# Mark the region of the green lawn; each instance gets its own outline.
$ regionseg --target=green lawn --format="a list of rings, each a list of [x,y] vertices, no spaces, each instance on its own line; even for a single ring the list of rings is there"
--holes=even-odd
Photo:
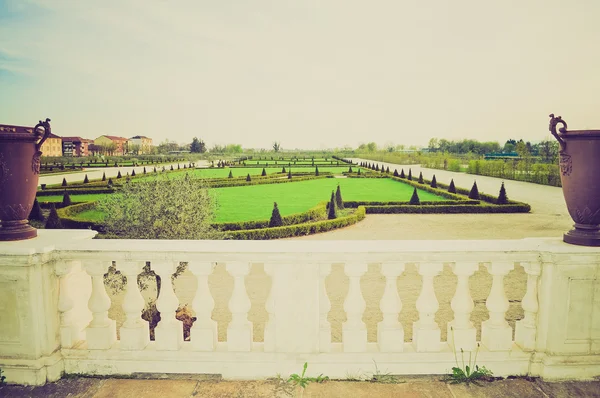
[[[258,185],[243,187],[216,188],[218,208],[216,222],[229,222],[268,219],[271,215],[273,202],[277,202],[281,215],[287,215],[305,211],[314,206],[319,202],[330,199],[331,191],[336,189],[339,182],[343,200],[364,201],[409,201],[414,188],[407,184],[389,179],[333,178],[322,179],[281,184]],[[425,191],[417,190],[421,201],[441,201],[446,199]]]
[[[323,179],[277,184],[268,184],[236,187],[218,188],[213,189],[216,195],[218,207],[215,222],[230,222],[267,219],[271,216],[273,202],[277,202],[281,214],[286,215],[303,212],[314,206],[319,202],[329,200],[332,192],[339,183],[344,200],[361,201],[409,201],[413,191],[413,187],[404,183],[384,178],[378,179],[364,178],[327,178]],[[98,201],[104,198],[109,194],[101,194],[91,195],[70,195],[73,202]],[[102,213],[92,209],[79,214],[78,219],[97,221],[102,219]],[[417,190],[421,201],[442,201],[446,199],[425,191]],[[62,195],[51,196],[39,197],[38,200],[49,202],[62,202]],[[211,169],[210,172],[224,171],[228,173],[228,169]]]
[[[195,169],[190,171],[182,169],[180,172],[167,174],[176,178],[185,176],[186,172],[194,177],[205,178],[227,178],[231,170],[233,177],[245,177],[249,174],[253,176],[261,175],[263,167],[251,167],[237,168],[215,168]],[[341,175],[343,172],[347,172],[349,170],[349,166],[319,166],[319,172],[328,172]],[[285,166],[287,173],[290,169],[290,167],[286,165],[281,165],[281,167],[265,167],[266,174],[280,173]],[[296,172],[306,173],[315,171],[315,168],[311,167],[300,167],[294,168],[292,165],[291,170],[293,175]],[[135,182],[149,178],[156,174],[149,172],[146,177],[138,177],[131,180]],[[353,167],[353,171],[356,172],[359,167]]]

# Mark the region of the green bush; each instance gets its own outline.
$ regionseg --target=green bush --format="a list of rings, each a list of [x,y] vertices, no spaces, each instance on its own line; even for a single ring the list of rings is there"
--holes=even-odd
[[[499,193],[499,195],[497,199],[496,204],[508,204],[509,201],[507,196],[504,184],[504,182],[502,182],[501,187]]]
[[[34,202],[33,206],[28,218],[30,220],[34,220],[43,222],[45,219],[43,215],[42,210],[38,201],[37,198],[34,201]]]
[[[417,188],[414,188],[414,189],[413,193],[409,202],[410,205],[418,205],[420,204],[420,200],[417,192]]]
[[[63,195],[62,204],[63,208],[64,207],[71,205],[72,203],[69,192],[67,192],[66,189]]]
[[[437,181],[435,175],[433,175],[430,185],[433,188],[437,188]]]
[[[50,213],[47,220],[45,225],[45,229],[62,229],[62,226],[61,221],[57,213],[56,207],[52,204],[50,209]]]
[[[472,199],[476,200],[480,198],[478,188],[476,183],[475,181],[468,196],[471,200]]]
[[[516,204],[498,205],[483,204],[475,205],[405,205],[383,206],[365,206],[366,214],[394,214],[411,213],[415,214],[420,213],[426,214],[431,213],[459,214],[464,213],[526,213],[530,211],[530,206],[524,203],[514,203]]]
[[[278,206],[276,202],[274,202],[274,205],[268,227],[278,227],[283,226],[283,221],[279,211]]]
[[[360,206],[366,206],[364,207],[375,206],[394,206],[409,205],[410,201],[344,201],[345,208],[356,208]],[[420,204],[423,205],[437,206],[460,205],[476,205],[482,203],[477,200],[448,200],[446,201],[421,201]]]
[[[448,192],[451,193],[455,194],[457,193],[455,185],[453,180],[452,178],[450,185],[448,187]]]
[[[337,188],[335,194],[335,199],[336,205],[338,209],[344,209],[344,205],[342,197],[340,185],[338,183]]]

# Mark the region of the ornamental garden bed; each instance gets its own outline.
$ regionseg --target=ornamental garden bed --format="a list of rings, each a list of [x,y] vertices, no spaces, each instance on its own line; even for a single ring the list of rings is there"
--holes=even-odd
[[[214,227],[227,232],[227,239],[271,239],[303,235],[327,231],[353,224],[363,219],[366,214],[433,213],[499,213],[530,212],[528,204],[508,200],[498,204],[498,197],[478,192],[476,198],[468,198],[471,190],[456,187],[454,192],[449,192],[449,185],[442,183],[434,184],[430,181],[396,177],[390,172],[378,172],[365,167],[351,166],[354,170],[349,173],[349,164],[331,169],[319,167],[319,176],[312,172],[292,171],[292,179],[278,167],[260,167],[234,168],[226,167],[188,170],[180,169],[153,172],[112,180],[112,187],[108,189],[106,181],[91,181],[87,184],[73,184],[67,187],[57,186],[38,192],[38,199],[43,207],[63,201],[63,191],[69,192],[72,202],[77,204],[59,209],[59,217],[64,220],[63,227],[74,228],[92,228],[102,230],[103,213],[95,208],[95,203],[118,191],[120,186],[128,180],[132,183],[151,178],[157,174],[167,174],[172,178],[203,178],[216,198],[217,204]],[[344,199],[344,208],[334,220],[327,219],[328,198],[339,185]],[[274,201],[278,203],[283,223],[280,227],[268,227]],[[361,178],[336,179],[331,177],[342,175]],[[250,175],[250,181],[245,180]]]

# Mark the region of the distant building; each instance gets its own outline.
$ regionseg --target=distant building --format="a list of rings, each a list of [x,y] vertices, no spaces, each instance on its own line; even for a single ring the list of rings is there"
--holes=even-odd
[[[62,137],[62,146],[63,156],[74,157],[89,156],[89,143],[94,141],[78,137]]]
[[[152,152],[153,141],[151,138],[144,136],[139,136],[139,135],[130,138],[127,143],[129,151],[135,151],[139,154],[146,154]]]
[[[128,139],[123,137],[114,136],[106,135],[102,135],[94,140],[95,149],[100,153],[114,155],[124,155],[127,151],[127,143]]]
[[[43,156],[49,156],[58,157],[62,156],[62,141],[60,137],[56,135],[51,133],[46,140],[42,145],[41,150],[43,152]],[[6,125],[0,124],[0,131],[3,132],[31,133],[33,133],[33,127]]]

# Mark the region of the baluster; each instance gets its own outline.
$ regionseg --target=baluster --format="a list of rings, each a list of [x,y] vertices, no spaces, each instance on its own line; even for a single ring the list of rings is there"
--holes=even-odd
[[[250,263],[242,262],[232,262],[226,264],[226,269],[234,278],[234,285],[232,295],[229,301],[229,309],[232,314],[232,319],[227,330],[227,345],[229,351],[251,351],[253,339],[253,333],[252,324],[247,318],[251,305],[245,286],[245,276],[249,274],[250,268]]]
[[[447,324],[447,339],[448,343],[453,350],[460,351],[461,349],[465,351],[474,351],[476,348],[476,330],[470,319],[471,314],[474,308],[474,303],[470,294],[469,279],[479,267],[479,263],[452,263],[451,267],[457,278],[456,292],[451,301],[451,307],[454,313],[454,319]]]
[[[440,338],[441,333],[437,323],[435,321],[435,314],[439,308],[439,304],[435,294],[433,282],[435,276],[439,275],[443,268],[443,263],[421,263],[416,265],[418,273],[422,276],[422,288],[419,296],[416,302],[416,307],[419,313],[419,320],[413,324],[413,344],[417,352],[436,352],[441,350]]]
[[[524,311],[524,319],[517,321],[515,331],[515,341],[524,351],[531,351],[535,349],[537,326],[536,327],[537,317],[537,313],[539,308],[538,301],[538,279],[541,273],[541,267],[539,263],[522,262],[521,264],[527,274],[527,288],[526,293],[522,301],[522,307]]]
[[[145,302],[138,286],[137,278],[144,266],[146,262],[134,261],[127,261],[117,265],[119,270],[127,279],[125,288],[126,290],[122,306],[124,312],[126,316],[125,322],[120,329],[120,348],[123,350],[142,350],[149,344],[149,323],[141,318],[141,314],[145,306]]]
[[[394,263],[383,263],[381,269],[381,273],[386,277],[386,283],[384,293],[380,302],[380,309],[383,315],[383,320],[378,323],[377,331],[379,348],[381,352],[402,352],[404,347],[404,332],[402,324],[398,320],[399,314],[402,308],[402,303],[397,290],[397,278],[404,272],[405,266],[403,263]]]
[[[86,272],[91,276],[92,282],[92,291],[87,305],[92,313],[92,319],[86,330],[87,349],[110,349],[112,345],[116,342],[116,322],[108,317],[108,311],[111,305],[111,301],[106,291],[104,283],[104,275],[107,271],[112,261],[91,261],[84,266]]]
[[[74,321],[74,316],[73,311],[74,305],[74,301],[71,296],[71,287],[69,283],[70,277],[72,272],[77,272],[80,268],[80,263],[77,261],[56,262],[55,272],[59,280],[59,294],[58,309],[60,313],[60,340],[62,348],[70,348],[74,346],[76,342],[82,338],[80,329]]]
[[[217,323],[212,318],[212,313],[215,302],[209,289],[208,278],[215,268],[216,264],[209,262],[200,262],[202,263],[189,262],[189,269],[196,277],[198,282],[195,296],[192,305],[196,315],[196,320],[193,325],[190,332],[191,340],[191,344],[194,350],[205,351],[212,351],[216,349],[217,341]]]
[[[276,272],[274,264],[264,264],[265,273],[271,277],[271,288],[265,306],[268,315],[268,319],[265,325],[264,334],[264,352],[272,352],[276,350],[276,335],[275,304],[274,300],[276,284]]]
[[[489,312],[489,319],[482,323],[481,342],[491,351],[506,351],[511,349],[512,345],[512,330],[505,318],[505,314],[509,307],[509,302],[506,296],[503,281],[504,277],[510,270],[514,269],[514,263],[504,262],[499,262],[495,263],[487,263],[486,267],[492,276],[492,285],[490,293],[486,301],[486,306]]]
[[[177,262],[153,262],[151,265],[155,273],[161,277],[161,286],[159,295],[155,305],[160,313],[161,319],[155,329],[156,349],[174,351],[179,349],[183,341],[183,326],[182,322],[176,319],[176,311],[179,305],[179,302],[174,292],[171,277],[179,263]]]
[[[360,279],[367,271],[367,263],[346,263],[344,269],[346,274],[349,278],[349,289],[348,294],[344,302],[344,307],[347,317],[347,321],[343,323],[342,332],[343,352],[362,352],[366,351],[367,343],[367,331],[366,326],[362,319],[366,304],[361,292]]]
[[[331,273],[331,264],[319,264],[319,342],[319,352],[331,352],[331,325],[327,318],[331,307],[330,301],[327,292],[325,281],[326,277]]]

